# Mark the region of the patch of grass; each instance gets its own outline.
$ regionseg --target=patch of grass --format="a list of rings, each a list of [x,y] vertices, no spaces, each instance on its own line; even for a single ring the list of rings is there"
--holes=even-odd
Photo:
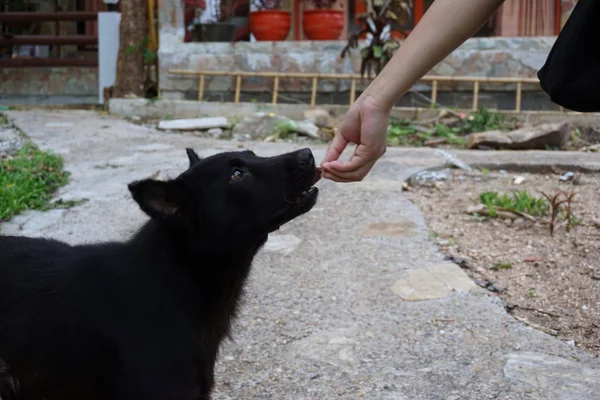
[[[427,138],[428,134],[419,134],[410,121],[403,119],[402,120],[391,116],[387,132],[388,142],[391,145],[400,145],[404,146],[415,145],[422,145],[423,139]]]
[[[165,115],[162,119],[163,121],[167,121],[174,120],[174,115],[170,114]]]
[[[281,122],[277,122],[273,134],[277,135],[278,138],[285,139],[289,138],[290,136],[294,131],[294,127],[293,122],[289,121],[279,121]]]
[[[465,137],[460,135],[462,135],[460,127],[454,127],[452,128],[440,123],[435,125],[435,135],[439,137],[443,137],[448,138],[447,143],[455,145],[463,146],[465,142]]]
[[[8,119],[6,115],[2,114],[0,114],[0,127],[5,126],[8,124]]]
[[[516,128],[517,120],[513,118],[514,119],[507,120],[505,116],[496,112],[491,112],[484,108],[480,108],[465,119],[462,129],[466,133],[480,132],[492,130],[498,130],[505,131]]]
[[[509,131],[518,128],[518,122],[516,118],[508,119],[502,114],[495,112],[491,112],[486,109],[482,108],[463,119],[454,119],[447,124],[439,122],[434,125],[429,132],[418,129],[408,120],[391,117],[388,129],[388,145],[413,146],[423,146],[427,140],[438,138],[447,138],[445,143],[456,146],[464,146],[465,142],[465,136],[471,133],[493,130]]]
[[[58,204],[51,203],[52,196],[56,190],[68,182],[69,173],[63,170],[63,159],[59,156],[39,149],[32,143],[27,143],[13,156],[4,160],[0,160],[0,221],[9,219],[21,212],[30,209],[44,211],[59,206],[63,207],[67,205],[72,206],[70,202],[62,202]]]
[[[505,193],[501,195],[497,192],[490,191],[484,192],[480,194],[480,202],[488,208],[490,217],[497,217],[497,209],[501,209],[525,213],[532,216],[539,216],[547,214],[549,206],[548,202],[543,198],[534,196],[525,190],[520,191],[516,191],[510,194]]]

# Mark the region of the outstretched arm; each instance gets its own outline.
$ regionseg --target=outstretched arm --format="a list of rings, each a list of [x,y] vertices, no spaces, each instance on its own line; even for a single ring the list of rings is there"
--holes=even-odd
[[[422,19],[385,67],[351,107],[345,116],[338,130],[321,165],[324,172],[324,177],[337,181],[358,181],[364,178],[377,160],[385,151],[388,120],[391,109],[402,96],[423,76],[478,30],[500,6],[504,0],[435,0]],[[358,145],[348,162],[337,160],[349,142]]]

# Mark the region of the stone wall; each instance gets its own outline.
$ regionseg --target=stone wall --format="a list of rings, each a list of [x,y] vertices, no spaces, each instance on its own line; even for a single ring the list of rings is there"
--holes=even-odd
[[[57,104],[74,103],[93,104],[98,102],[98,68],[61,67],[63,68],[8,68],[0,69],[0,101],[4,104]]]
[[[295,41],[243,43],[173,43],[165,46],[161,40],[161,48],[159,53],[161,90],[164,96],[183,98],[195,96],[198,89],[198,77],[169,74],[170,69],[232,71],[261,71],[339,73],[357,73],[360,69],[360,58],[356,50],[350,58],[340,59],[340,53],[345,45],[344,41],[324,42]],[[430,74],[449,76],[534,77],[546,59],[555,38],[474,38],[469,40],[433,69]],[[234,88],[234,79],[227,77],[206,77],[205,92],[231,92]],[[272,89],[272,80],[260,78],[243,78],[242,92],[264,92]],[[312,85],[311,80],[283,79],[280,83],[280,91],[285,92],[310,92]],[[320,81],[319,92],[343,92],[349,90],[350,81]],[[471,84],[440,86],[440,90],[471,90]],[[503,85],[482,85],[482,90],[514,90],[514,87]],[[415,89],[428,91],[428,85],[420,84]]]

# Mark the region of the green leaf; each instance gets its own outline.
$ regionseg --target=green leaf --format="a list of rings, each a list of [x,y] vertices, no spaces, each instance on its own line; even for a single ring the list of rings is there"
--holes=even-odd
[[[382,46],[373,46],[373,54],[375,58],[381,58],[381,57],[383,53]]]

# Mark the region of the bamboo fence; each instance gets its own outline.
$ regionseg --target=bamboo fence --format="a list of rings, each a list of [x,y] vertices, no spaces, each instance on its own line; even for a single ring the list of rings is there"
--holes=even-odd
[[[239,103],[241,94],[242,78],[257,77],[273,79],[272,103],[277,105],[280,79],[312,79],[310,106],[316,106],[318,80],[349,80],[351,84],[349,96],[349,105],[355,102],[357,82],[362,80],[361,76],[356,74],[316,73],[257,72],[233,71],[201,71],[174,69],[169,71],[170,74],[179,75],[198,76],[198,101],[202,101],[204,97],[206,77],[235,77],[234,103]],[[515,77],[493,77],[461,76],[437,76],[429,75],[422,77],[419,81],[431,84],[431,91],[430,104],[432,108],[437,106],[439,84],[460,83],[473,83],[473,91],[472,109],[477,111],[479,104],[480,84],[494,84],[515,85],[515,112],[521,112],[523,84],[539,85],[538,78]],[[564,111],[561,107],[559,111]]]

